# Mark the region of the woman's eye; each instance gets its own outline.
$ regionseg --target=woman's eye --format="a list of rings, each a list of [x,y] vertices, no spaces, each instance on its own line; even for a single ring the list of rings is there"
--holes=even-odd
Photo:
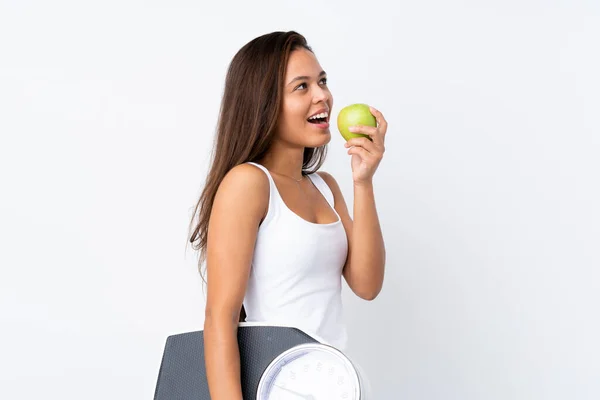
[[[302,83],[296,87],[296,90],[301,89],[304,87],[305,89],[307,85],[306,83]],[[327,84],[327,78],[322,78],[320,82],[324,83],[322,84]]]

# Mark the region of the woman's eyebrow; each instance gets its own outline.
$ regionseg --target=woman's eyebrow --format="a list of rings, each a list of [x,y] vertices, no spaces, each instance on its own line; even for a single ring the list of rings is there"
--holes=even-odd
[[[307,80],[311,78],[308,76],[298,76],[294,78],[287,84],[289,85],[294,82],[300,80]],[[326,73],[325,71],[321,71],[318,76],[319,77],[326,75]]]

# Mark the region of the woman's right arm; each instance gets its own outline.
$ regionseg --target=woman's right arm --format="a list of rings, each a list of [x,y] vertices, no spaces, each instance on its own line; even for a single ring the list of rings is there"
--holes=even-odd
[[[269,183],[265,174],[255,166],[243,164],[233,168],[224,178],[217,191],[210,217],[207,241],[207,298],[205,314],[204,333],[205,360],[207,377],[211,399],[216,400],[241,400],[240,361],[237,334],[240,311],[246,289],[258,229],[268,207]]]

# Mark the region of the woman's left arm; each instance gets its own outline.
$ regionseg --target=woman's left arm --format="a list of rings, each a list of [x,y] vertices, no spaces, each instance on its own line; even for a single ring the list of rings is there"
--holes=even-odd
[[[387,123],[381,112],[371,107],[371,113],[377,118],[377,127],[359,126],[349,128],[352,132],[365,134],[370,137],[354,138],[347,141],[345,145],[349,149],[348,154],[352,156],[351,162],[354,187],[354,196],[353,219],[350,216],[340,188],[330,174],[321,174],[331,188],[334,195],[335,207],[342,220],[348,239],[348,256],[343,271],[343,276],[353,292],[360,297],[366,300],[372,300],[377,297],[383,286],[386,252],[375,201],[373,182],[373,176],[381,161],[385,150],[384,143],[387,130]]]

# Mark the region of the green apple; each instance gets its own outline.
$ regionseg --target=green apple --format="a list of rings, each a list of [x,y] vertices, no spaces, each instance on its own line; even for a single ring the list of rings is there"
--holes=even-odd
[[[364,137],[371,138],[368,135],[350,132],[348,128],[352,126],[361,125],[375,127],[377,126],[376,118],[371,114],[368,104],[352,104],[347,106],[340,110],[337,120],[338,129],[344,139],[347,141],[352,138]]]

